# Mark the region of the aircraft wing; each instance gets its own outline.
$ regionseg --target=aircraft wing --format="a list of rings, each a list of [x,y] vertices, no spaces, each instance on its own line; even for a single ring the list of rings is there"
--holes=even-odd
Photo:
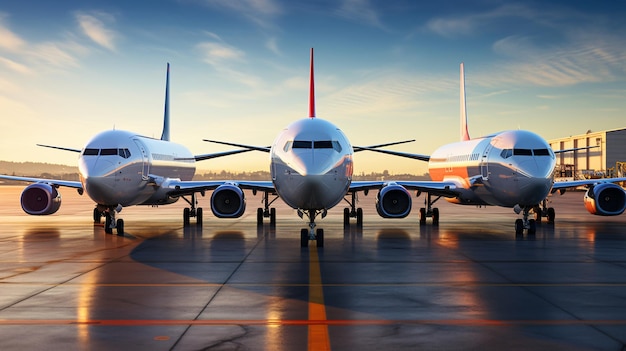
[[[349,191],[355,192],[356,191],[364,191],[372,189],[379,189],[386,185],[393,184],[399,185],[411,190],[416,190],[446,197],[457,197],[459,192],[455,191],[459,188],[459,184],[449,181],[353,181],[350,186]]]
[[[413,139],[411,140],[406,140],[402,141],[379,144],[367,146],[353,146],[354,153],[355,152],[359,152],[361,151],[375,149],[383,147],[390,146],[407,143],[416,141]]]
[[[266,152],[271,152],[271,146],[257,146],[242,144],[219,141],[215,140],[203,139],[203,141],[208,142],[230,146],[246,148],[246,149],[259,151]],[[406,140],[402,141],[379,144],[367,146],[354,146],[353,148],[354,152],[357,152],[365,150],[371,150],[383,147],[401,144],[407,143],[415,141],[415,139],[410,140]],[[245,150],[240,150],[237,152],[245,152]]]
[[[205,160],[222,157],[246,152],[253,151],[253,149],[248,148],[246,149],[234,150],[216,153],[197,155],[194,156],[195,161],[200,161]]]
[[[408,158],[415,159],[428,162],[430,160],[430,156],[428,155],[418,154],[414,154],[402,152],[393,151],[389,150],[379,149],[375,147],[358,147],[363,150],[364,150],[377,152],[392,155]]]
[[[602,183],[607,183],[624,182],[626,181],[626,177],[619,178],[607,178],[593,179],[589,179],[570,181],[562,181],[554,182],[552,189],[554,191],[562,189],[571,188],[582,186],[594,185]]]
[[[213,190],[224,184],[228,184],[235,185],[243,189],[247,189],[255,191],[260,191],[264,192],[275,193],[275,189],[273,183],[270,181],[229,181],[225,180],[207,181],[190,181],[170,180],[162,186],[169,188],[168,194],[173,197],[191,194],[208,190]]]
[[[73,188],[82,190],[83,186],[81,182],[77,181],[58,180],[52,179],[39,178],[25,177],[16,176],[0,175],[0,179],[29,182],[32,183],[45,183],[56,186],[61,186]]]
[[[246,149],[259,151],[266,152],[270,152],[271,148],[270,146],[265,146],[267,147],[261,146],[257,146],[241,144],[227,142],[212,140],[207,139],[203,139],[203,141],[213,143],[225,145],[230,146],[246,148]]]

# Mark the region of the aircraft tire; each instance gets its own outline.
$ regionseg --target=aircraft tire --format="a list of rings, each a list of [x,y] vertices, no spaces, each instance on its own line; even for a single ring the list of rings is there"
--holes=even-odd
[[[198,228],[202,228],[203,224],[203,209],[201,208],[197,208],[196,213],[196,225]]]
[[[117,235],[119,236],[123,236],[124,234],[124,223],[123,219],[118,219],[116,225]]]
[[[420,208],[419,213],[419,221],[420,225],[425,225],[426,223],[426,212],[425,208]]]
[[[523,224],[523,220],[518,218],[515,222],[515,231],[516,235],[520,235],[523,234],[524,225]]]
[[[357,216],[357,226],[358,228],[362,228],[363,226],[363,209],[361,208],[357,208],[356,212]]]
[[[319,247],[323,247],[324,245],[324,230],[320,228],[316,230],[316,246]]]
[[[308,230],[304,228],[302,229],[301,230],[301,247],[308,247],[309,238],[308,231]]]
[[[111,226],[112,222],[111,216],[107,213],[105,216],[105,223],[104,230],[106,234],[112,234],[112,230]]]
[[[184,208],[183,215],[183,223],[184,227],[188,227],[190,223],[190,209],[188,208]]]
[[[433,226],[438,226],[439,224],[439,209],[437,208],[433,208],[432,221]]]
[[[257,208],[257,226],[262,226],[263,224],[263,209],[261,208]]]
[[[350,212],[349,208],[344,208],[343,213],[343,220],[344,228],[348,228],[350,225]]]
[[[276,209],[274,208],[270,208],[270,227],[275,227],[276,225]]]

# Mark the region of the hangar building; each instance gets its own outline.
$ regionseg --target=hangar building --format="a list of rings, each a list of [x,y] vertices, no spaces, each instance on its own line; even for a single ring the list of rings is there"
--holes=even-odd
[[[555,178],[566,179],[600,178],[605,177],[621,177],[626,176],[626,128],[595,132],[589,131],[585,134],[549,140],[548,142],[553,150],[559,150],[589,147],[591,148],[557,154],[557,165],[555,174]]]

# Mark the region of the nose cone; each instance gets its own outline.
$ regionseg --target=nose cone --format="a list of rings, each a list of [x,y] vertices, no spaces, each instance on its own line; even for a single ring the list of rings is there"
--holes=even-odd
[[[85,190],[91,199],[99,204],[108,205],[116,205],[120,204],[118,191],[116,188],[116,167],[112,161],[99,157],[83,157],[79,163],[79,169],[85,185]]]

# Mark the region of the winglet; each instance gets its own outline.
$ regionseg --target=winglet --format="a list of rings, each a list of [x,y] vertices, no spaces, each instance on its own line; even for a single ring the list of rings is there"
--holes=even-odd
[[[164,116],[163,129],[162,133],[161,140],[168,141],[170,140],[170,124],[169,101],[169,81],[170,65],[168,62],[167,65],[166,82],[165,99]]]
[[[468,132],[468,123],[466,105],[465,82],[464,68],[464,64],[462,62],[460,65],[460,120],[461,124],[460,135],[461,141],[466,141],[471,139]]]
[[[313,48],[311,48],[310,53],[310,83],[309,104],[309,117],[311,118],[315,118],[315,102],[314,81],[314,65],[313,52]]]

